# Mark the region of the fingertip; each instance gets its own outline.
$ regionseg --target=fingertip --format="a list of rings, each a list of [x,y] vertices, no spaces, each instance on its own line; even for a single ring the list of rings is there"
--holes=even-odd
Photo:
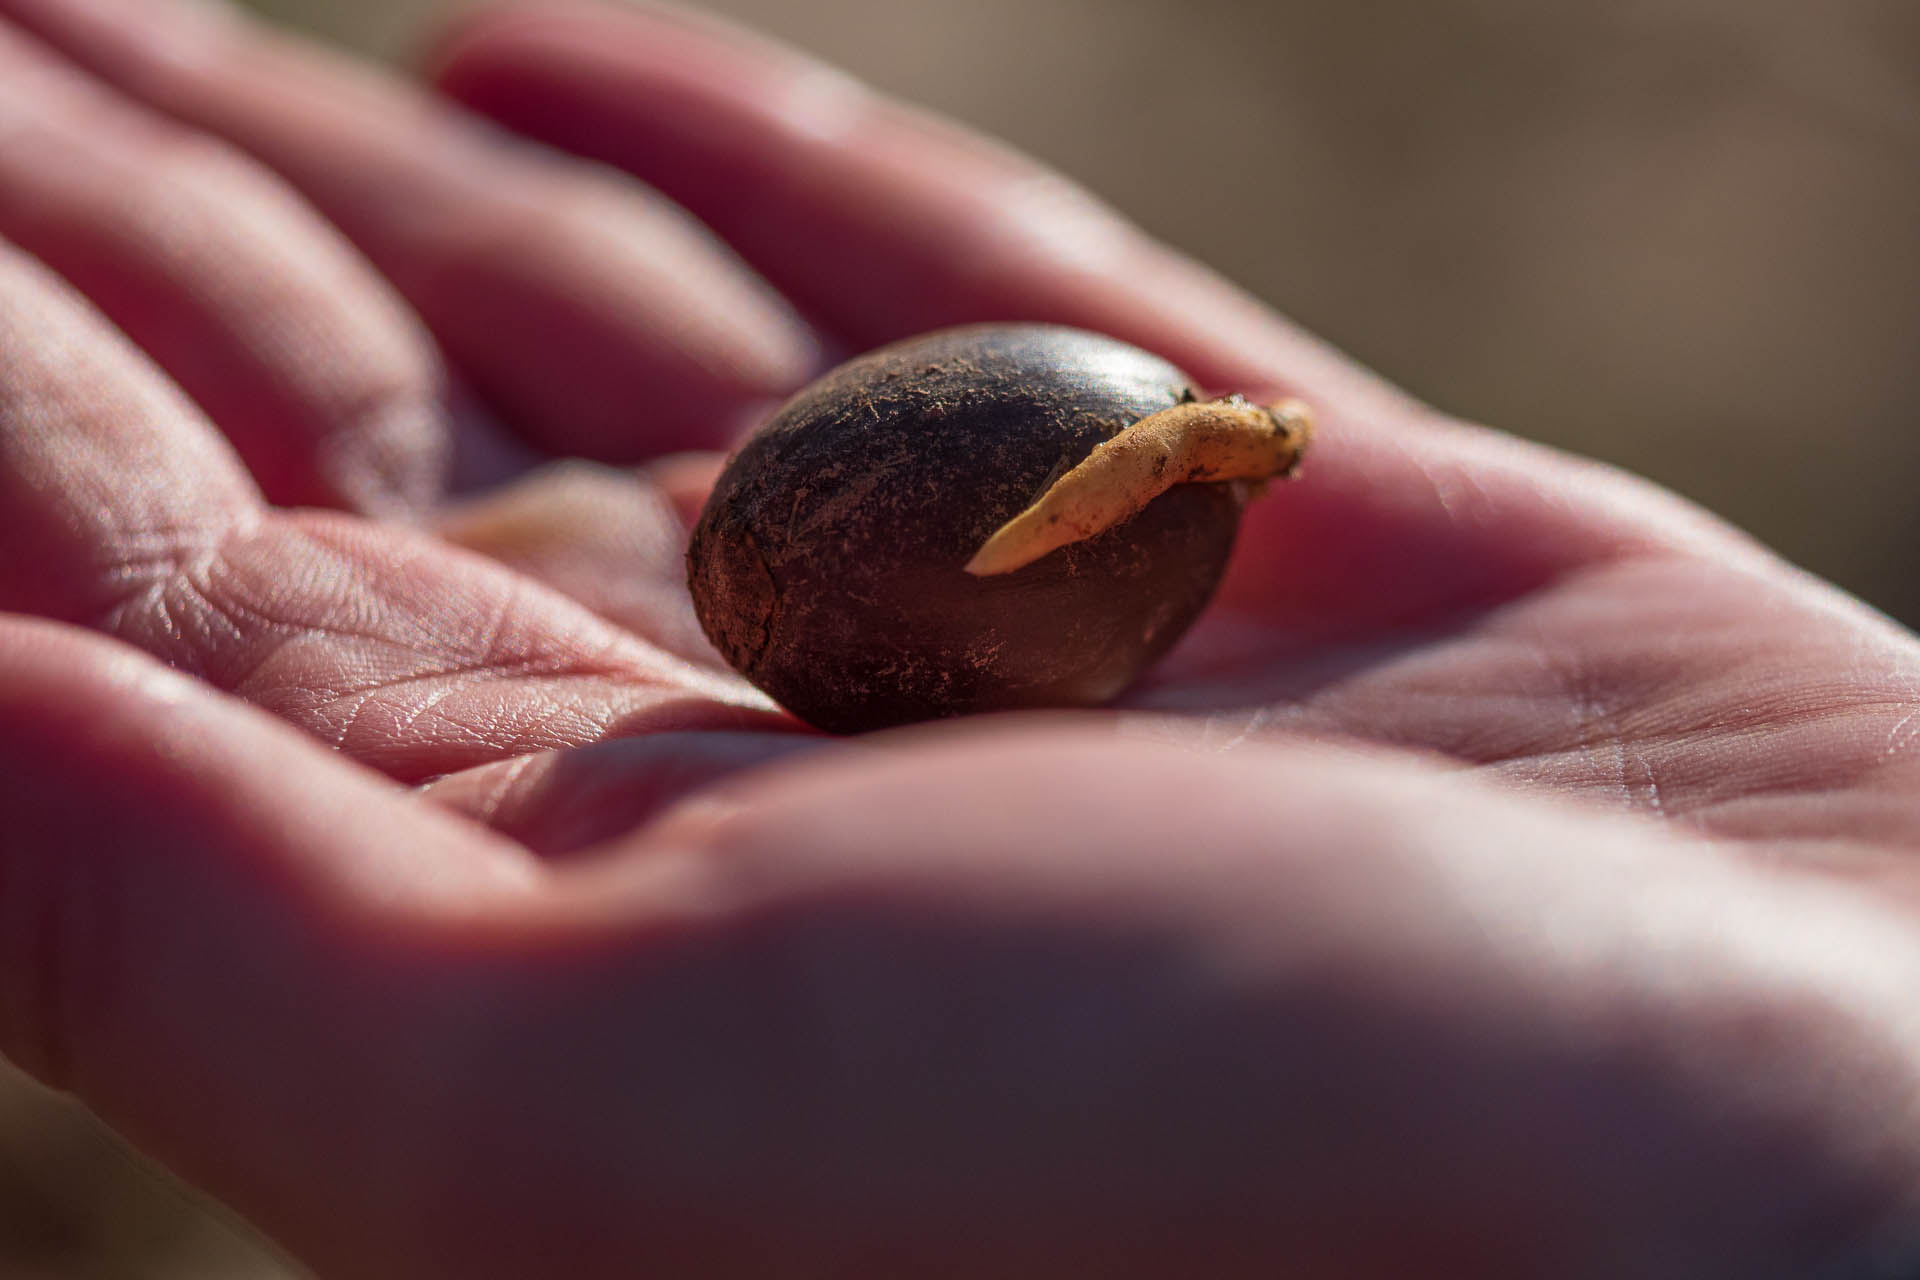
[[[698,665],[725,669],[694,616],[686,585],[687,528],[678,504],[650,479],[650,469],[636,473],[574,461],[554,464],[436,513],[435,528],[440,537],[480,553],[559,591],[652,644]]]
[[[672,506],[684,530],[690,531],[698,521],[707,499],[726,461],[723,455],[710,452],[690,452],[671,455],[655,460],[647,466],[646,473],[657,490]]]

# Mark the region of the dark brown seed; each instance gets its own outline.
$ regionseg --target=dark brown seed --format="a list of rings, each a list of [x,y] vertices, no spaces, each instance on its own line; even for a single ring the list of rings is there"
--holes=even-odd
[[[715,645],[742,673],[799,717],[825,730],[853,732],[982,711],[1099,704],[1114,697],[1169,648],[1199,615],[1219,582],[1237,531],[1242,498],[1230,484],[1178,484],[1124,523],[1002,576],[973,577],[964,568],[985,540],[1100,444],[1137,421],[1193,397],[1190,380],[1174,365],[1116,340],[1064,328],[978,326],[935,333],[880,349],[844,365],[801,393],[743,447],[722,474],[694,531],[689,557],[691,590],[700,621]]]

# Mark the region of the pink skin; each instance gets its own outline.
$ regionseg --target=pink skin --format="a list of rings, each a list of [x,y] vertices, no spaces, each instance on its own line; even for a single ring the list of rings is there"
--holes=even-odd
[[[153,199],[285,249],[235,257],[212,300],[78,181],[30,188],[98,214],[75,229],[136,275],[143,310],[174,317],[176,351],[273,352],[255,329],[314,311],[330,370],[356,369],[341,315],[419,316],[466,375],[530,438],[606,460],[667,454],[789,384],[816,354],[977,317],[1073,321],[1160,349],[1218,388],[1308,398],[1324,424],[1304,478],[1254,509],[1220,600],[1182,647],[1112,711],[938,726],[836,744],[799,730],[687,640],[674,539],[713,463],[682,454],[650,464],[624,510],[603,478],[539,477],[505,526],[474,507],[434,517],[488,559],[412,526],[265,505],[258,472],[320,491],[381,415],[300,417],[274,450],[257,403],[207,404],[191,373],[111,328],[118,279],[0,251],[0,547],[0,708],[0,1048],[258,1223],[322,1273],[390,1278],[567,1275],[1794,1277],[1901,1238],[1920,1211],[1917,847],[1920,841],[1920,641],[1665,494],[1606,469],[1437,418],[1021,160],[887,103],[758,38],[678,14],[531,3],[470,18],[441,48],[434,71],[449,98],[538,139],[622,166],[723,236],[686,260],[689,217],[622,185],[591,215],[628,258],[465,254],[449,192],[513,191],[540,244],[589,172],[556,155],[537,162],[413,90],[224,18],[200,25],[164,0],[0,0],[1,17],[116,85],[117,104],[58,127],[172,131],[219,158],[196,183],[154,180]],[[334,404],[264,357],[258,395]],[[641,378],[661,417],[609,415],[621,378]],[[402,344],[402,386],[436,386],[431,349]],[[590,491],[603,536],[558,540]],[[726,331],[760,355],[702,364]],[[275,184],[297,186],[366,258]],[[450,167],[446,131],[483,139]],[[258,112],[276,73],[302,87]],[[519,328],[466,318],[571,317]]]

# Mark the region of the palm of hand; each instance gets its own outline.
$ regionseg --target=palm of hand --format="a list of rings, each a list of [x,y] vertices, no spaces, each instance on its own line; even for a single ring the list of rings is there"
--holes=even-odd
[[[1012,161],[883,113],[863,147],[818,143],[850,191],[799,176],[747,97],[678,106],[701,147],[744,148],[720,183],[639,117],[684,88],[667,69],[599,97],[593,56],[554,73],[536,27],[526,66],[489,91],[485,40],[448,74],[495,115],[657,177],[853,344],[986,314],[1076,320],[1157,346],[1222,388],[1305,393],[1327,419],[1308,477],[1254,509],[1217,605],[1177,652],[1111,711],[927,730],[840,748],[801,732],[705,655],[683,595],[678,520],[708,464],[680,456],[639,486],[573,471],[439,521],[488,560],[396,523],[269,509],[208,421],[23,259],[0,263],[11,425],[0,445],[7,535],[43,553],[0,568],[0,606],[99,628],[489,825],[487,834],[114,650],[10,621],[8,803],[38,876],[57,886],[78,867],[119,886],[34,941],[60,955],[5,1025],[6,1045],[322,1263],[365,1274],[520,1274],[553,1268],[556,1239],[578,1275],[650,1261],[691,1272],[1267,1273],[1278,1259],[1339,1274],[1608,1272],[1657,1264],[1751,1276],[1898,1217],[1916,1156],[1878,1127],[1920,1062],[1890,1018],[1917,951],[1904,921],[1797,869],[1833,870],[1901,903],[1919,815],[1910,749],[1920,654],[1910,637],[1640,484],[1432,417],[1341,366],[1216,284],[1105,225]],[[586,397],[560,360],[500,349],[489,393],[532,429],[561,434]],[[403,284],[413,267],[296,142],[253,139]],[[742,189],[791,211],[811,235],[785,260],[758,240]],[[649,34],[695,61],[773,56],[668,25]],[[1620,959],[1634,949],[1689,957],[1713,979],[1678,989]],[[1039,232],[949,180],[953,172],[1007,194],[1041,188]],[[118,776],[126,801],[74,823],[74,777]],[[1049,254],[1092,225],[1118,259],[1090,272]],[[563,112],[511,87],[560,74]],[[476,338],[411,294],[449,348]],[[837,242],[884,259],[861,274],[835,269]],[[220,1124],[190,1105],[209,1079],[226,1095]],[[8,0],[0,14],[41,22],[61,4]],[[1813,1173],[1785,1187],[1765,1172],[1783,1157]],[[1669,830],[1618,824],[1603,808],[1638,810]],[[1598,803],[1536,810],[1517,791]],[[1867,961],[1827,945],[1842,936],[1879,946]],[[757,82],[807,79],[775,58]],[[218,98],[168,108],[219,116]]]

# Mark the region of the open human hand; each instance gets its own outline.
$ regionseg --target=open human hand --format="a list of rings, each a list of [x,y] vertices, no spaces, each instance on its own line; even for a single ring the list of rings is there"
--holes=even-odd
[[[532,149],[402,85],[214,11],[139,0],[0,0],[0,388],[0,1048],[258,1223],[325,1275],[1637,1276],[1895,1275],[1920,1188],[1913,846],[1920,841],[1920,649],[1910,635],[1641,482],[1442,418],[1382,386],[1044,172],[745,35],[677,14],[529,3],[468,19],[435,62],[447,96],[556,152]],[[959,723],[840,743],[806,732],[710,660],[679,591],[683,522],[724,443],[836,352],[979,318],[1073,322],[1154,348],[1218,389],[1303,396],[1324,422],[1306,479],[1252,509],[1227,584],[1187,641],[1113,710]],[[555,469],[450,507],[437,497],[449,453],[470,473],[504,475],[550,456],[647,463],[638,473]],[[444,356],[484,408],[445,392]]]

